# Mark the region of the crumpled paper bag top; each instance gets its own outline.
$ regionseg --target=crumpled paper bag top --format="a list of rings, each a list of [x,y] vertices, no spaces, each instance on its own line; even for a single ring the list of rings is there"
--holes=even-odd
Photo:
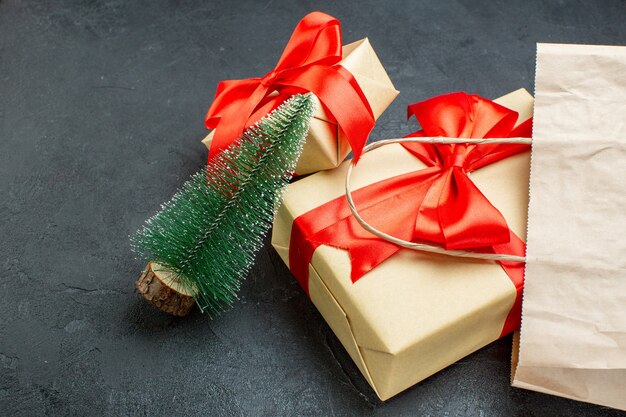
[[[527,234],[527,258],[521,334],[513,385],[626,410],[626,278],[626,47],[538,44],[535,111]]]

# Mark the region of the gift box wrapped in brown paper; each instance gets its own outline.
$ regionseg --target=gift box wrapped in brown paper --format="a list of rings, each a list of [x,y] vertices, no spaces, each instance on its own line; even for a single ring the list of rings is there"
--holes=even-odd
[[[308,295],[380,398],[386,400],[502,336],[503,326],[518,296],[518,290],[501,266],[493,262],[463,259],[402,249],[354,283],[351,278],[351,260],[347,251],[321,244],[314,252],[309,266]],[[485,166],[471,173],[471,179],[488,200],[502,213],[511,231],[524,240],[528,199],[529,152],[522,152]],[[336,169],[315,174],[289,185],[274,223],[272,245],[289,267],[291,237],[294,219],[345,194],[344,183],[349,160]],[[399,144],[391,144],[365,154],[355,168],[352,177],[353,190],[400,175],[425,168],[424,164]],[[525,90],[518,90],[494,101],[519,113],[518,124],[531,118],[533,103],[532,96]]]
[[[399,93],[394,87],[384,68],[367,38],[343,46],[341,65],[353,75],[369,103],[375,119],[379,117],[397,96]],[[351,151],[348,141],[334,119],[324,108],[317,99],[316,112],[311,122],[308,136],[300,159],[296,169],[297,176],[337,167]],[[213,136],[213,131],[202,141],[208,149],[210,149]]]

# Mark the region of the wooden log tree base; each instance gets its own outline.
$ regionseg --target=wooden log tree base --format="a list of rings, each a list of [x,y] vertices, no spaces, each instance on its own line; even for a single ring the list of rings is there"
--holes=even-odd
[[[136,282],[136,287],[139,293],[149,302],[161,310],[169,314],[180,317],[187,316],[195,304],[193,293],[184,288],[177,277],[171,272],[157,263],[151,262],[150,261]]]

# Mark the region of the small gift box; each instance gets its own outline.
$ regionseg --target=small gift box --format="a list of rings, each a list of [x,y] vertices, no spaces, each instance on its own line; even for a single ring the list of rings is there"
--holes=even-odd
[[[295,173],[301,175],[337,167],[353,149],[357,158],[376,120],[395,98],[398,94],[367,38],[342,47],[339,21],[323,13],[313,12],[305,17],[296,28],[276,68],[263,77],[244,80],[231,80],[220,83],[214,102],[207,116],[207,127],[215,129],[202,141],[210,151],[209,158],[232,142],[244,129],[260,119],[294,93],[313,92],[318,100],[317,110],[311,122],[309,134]]]
[[[523,265],[518,263],[500,263],[457,258],[402,249],[367,232],[356,222],[346,202],[344,184],[349,161],[336,169],[315,174],[289,185],[274,224],[272,244],[298,280],[379,397],[385,400],[515,329],[519,326]],[[467,145],[391,144],[364,154],[351,177],[352,196],[361,216],[376,227],[402,239],[435,243],[451,249],[477,248],[479,252],[503,253],[523,256],[528,195],[529,154],[527,145]],[[439,97],[410,107],[424,130],[415,134],[419,136],[494,138],[529,136],[533,99],[525,90],[519,90],[492,102],[475,96],[458,93]]]

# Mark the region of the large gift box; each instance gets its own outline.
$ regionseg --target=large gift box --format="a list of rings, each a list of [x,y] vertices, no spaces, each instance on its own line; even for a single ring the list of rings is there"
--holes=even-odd
[[[272,244],[298,280],[379,397],[385,400],[519,327],[523,265],[466,259],[400,249],[369,234],[350,221],[351,212],[345,208],[344,181],[349,161],[336,169],[315,174],[290,184],[274,223]],[[426,146],[419,152],[411,152],[401,144],[391,144],[364,154],[352,173],[352,194],[363,218],[383,231],[393,230],[403,239],[414,237],[415,217],[437,209],[417,200],[447,197],[454,210],[440,214],[450,221],[444,232],[452,237],[445,246],[453,249],[472,247],[466,240],[475,240],[483,252],[523,254],[528,200],[529,151],[516,145],[490,145],[480,150],[456,145],[457,152],[438,154]],[[437,102],[424,115],[424,108],[418,106],[413,110],[425,131],[421,136],[506,137],[528,135],[533,103],[532,96],[524,90],[519,90],[491,102],[461,93],[444,98],[458,101],[450,109]],[[454,218],[458,203],[475,211],[469,229],[478,229],[454,237],[456,227],[470,217]],[[443,114],[440,126],[433,126],[426,132],[426,117]],[[418,226],[428,241],[437,241],[437,231]],[[341,240],[350,235],[359,236],[358,245]],[[369,206],[378,204],[378,215],[372,217]],[[398,219],[413,219],[397,228]],[[437,188],[452,186],[449,195]],[[488,218],[482,226],[482,206]],[[341,224],[333,224],[335,218],[343,218]],[[427,183],[431,191],[420,189]],[[389,188],[395,189],[388,198]]]
[[[369,41],[365,38],[341,47],[341,35],[338,22],[327,15],[315,11],[304,18],[295,31],[276,69],[261,79],[255,79],[257,83],[265,84],[265,96],[257,101],[250,117],[245,121],[248,126],[263,116],[294,92],[310,91],[317,92],[314,88],[309,89],[307,83],[314,81],[320,91],[327,91],[328,97],[316,97],[317,109],[311,122],[309,134],[295,172],[301,175],[337,167],[353,149],[359,153],[375,120],[382,114],[398,94]],[[249,91],[242,88],[242,96],[229,101],[224,92],[229,87],[218,88],[214,112],[209,114],[208,120],[221,113],[219,107],[232,107],[239,113],[246,113],[241,103],[246,94],[251,96],[258,93],[252,87]],[[215,129],[202,141],[211,152],[215,152],[214,140]],[[350,85],[332,85],[328,81],[337,82],[337,74],[350,80]],[[292,73],[300,71],[312,73],[306,75],[310,80],[293,79]],[[336,69],[340,66],[339,71],[311,71],[316,66]],[[334,36],[322,36],[328,32],[328,24],[336,25]],[[302,29],[303,23],[319,27],[317,31]],[[307,49],[308,57],[293,57],[302,49]],[[361,107],[368,107],[369,114],[361,115],[356,111]],[[310,55],[323,54],[311,63]],[[336,56],[325,51],[336,47]],[[348,101],[353,94],[356,104]],[[297,89],[288,88],[294,84],[299,84]],[[284,64],[289,60],[298,62]],[[323,53],[315,50],[325,49]],[[346,122],[343,126],[338,120]]]

